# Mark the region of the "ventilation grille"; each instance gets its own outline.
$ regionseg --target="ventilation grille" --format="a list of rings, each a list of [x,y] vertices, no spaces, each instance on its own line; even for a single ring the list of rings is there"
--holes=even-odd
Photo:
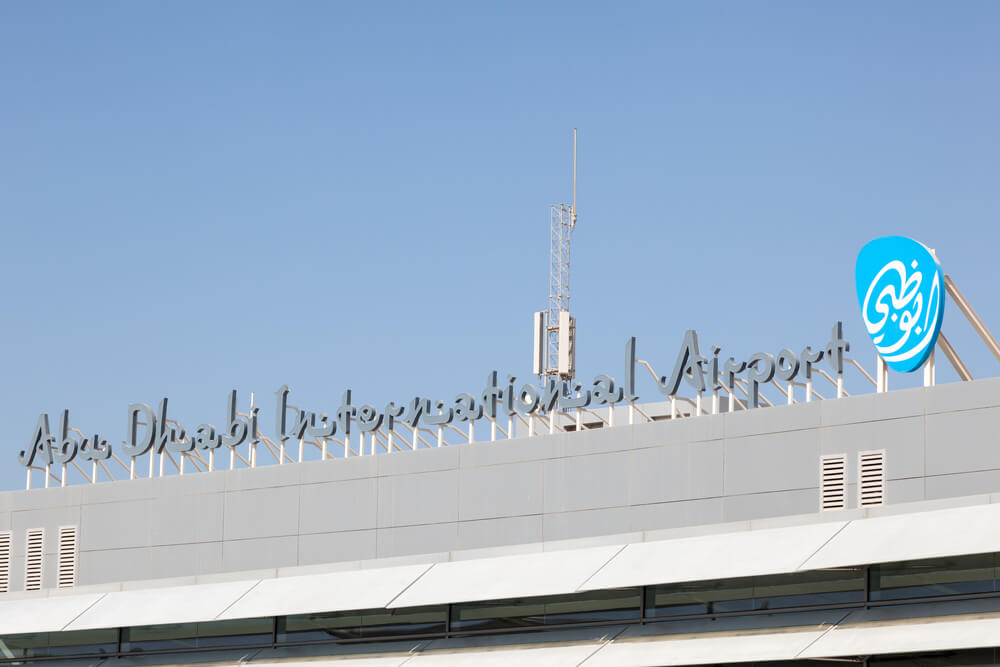
[[[858,484],[859,496],[858,507],[883,505],[885,500],[885,450],[879,450],[859,453],[859,467]]]
[[[26,543],[25,584],[24,588],[26,591],[41,590],[42,584],[44,529],[31,529],[27,531]]]
[[[845,454],[821,456],[821,472],[820,497],[821,511],[834,510],[846,508],[846,492],[847,482],[846,478],[847,466],[847,458]]]
[[[0,532],[0,593],[5,593],[9,592],[10,575],[11,565],[11,544],[12,534],[8,530],[7,532]]]
[[[59,528],[57,588],[73,587],[76,582],[77,548],[77,526],[68,526]]]

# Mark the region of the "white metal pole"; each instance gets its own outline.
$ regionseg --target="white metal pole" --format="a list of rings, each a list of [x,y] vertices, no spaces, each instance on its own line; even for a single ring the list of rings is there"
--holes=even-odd
[[[26,469],[26,490],[30,490],[31,489],[31,485],[32,479],[31,477],[32,471],[30,467]]]
[[[304,439],[300,438],[299,442],[298,453],[298,462],[303,462],[304,458]]]
[[[712,414],[719,414],[719,394],[718,389],[714,389],[712,393]]]
[[[935,351],[932,350],[924,365],[924,387],[931,387],[935,385]]]
[[[615,427],[615,420],[614,416],[615,410],[615,404],[610,402],[609,407],[609,412],[608,427]]]
[[[812,387],[813,387],[811,377],[806,382],[806,402],[812,402],[812,394],[813,392]]]
[[[67,463],[62,463],[61,466],[61,477],[60,486],[65,487],[67,483]]]
[[[794,386],[792,382],[788,382],[787,387],[787,404],[790,405],[794,404]]]
[[[876,393],[883,393],[887,391],[888,377],[888,366],[880,355],[876,355]]]
[[[437,447],[441,447],[443,444],[443,426],[438,425],[437,432]]]
[[[696,394],[696,403],[695,407],[696,411],[696,416],[700,416],[702,413],[702,391],[698,391]]]

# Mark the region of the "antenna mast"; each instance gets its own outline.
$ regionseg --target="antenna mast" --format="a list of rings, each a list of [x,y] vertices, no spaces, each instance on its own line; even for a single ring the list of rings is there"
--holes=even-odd
[[[550,207],[550,265],[548,310],[535,313],[535,334],[534,371],[543,383],[549,378],[572,379],[575,374],[575,319],[569,315],[570,295],[570,247],[571,235],[577,220],[577,131],[574,127],[573,138],[573,195],[572,204],[555,204]]]

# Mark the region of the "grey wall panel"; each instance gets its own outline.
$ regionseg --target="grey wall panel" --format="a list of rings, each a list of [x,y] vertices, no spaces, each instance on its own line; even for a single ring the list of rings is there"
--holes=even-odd
[[[667,421],[662,421],[636,425],[631,427],[632,435],[632,446],[639,448],[660,445],[693,442],[701,442],[722,439],[725,435],[728,415],[703,415],[697,419],[680,419],[675,422]]]
[[[298,536],[289,536],[253,539],[231,540],[223,542],[222,557],[223,571],[231,571],[248,570],[289,566],[298,564]]]
[[[563,442],[567,436],[559,434],[543,438],[517,438],[510,440],[503,439],[500,433],[496,442],[481,442],[457,448],[460,453],[460,466],[466,468],[511,463],[536,461],[564,456],[565,450]],[[574,434],[574,437],[584,437],[580,434]]]
[[[150,546],[151,542],[151,532],[153,528],[152,499],[143,499],[120,502],[85,505],[81,508],[80,518],[79,542],[81,550],[115,549]]]
[[[724,499],[720,497],[716,498],[700,499],[684,501],[629,506],[629,520],[630,530],[637,531],[657,530],[666,527],[681,527],[719,523],[724,520]]]
[[[723,495],[724,479],[724,440],[708,441],[708,442],[673,444],[636,450],[627,453],[629,471],[629,505],[639,505],[718,496]]]
[[[597,454],[614,453],[629,449],[633,446],[633,434],[636,427],[622,426],[621,427],[593,429],[567,434],[557,440],[558,448],[557,453],[559,457],[576,457]],[[529,441],[535,439],[529,437]]]
[[[189,472],[183,476],[158,477],[149,480],[149,497],[158,498],[172,498],[181,495],[198,495],[219,493],[226,489],[226,473],[206,474]],[[105,485],[99,484],[91,486],[98,487]]]
[[[916,416],[924,414],[925,388],[914,388],[893,391],[877,394],[866,394],[852,397],[848,399],[822,401],[822,425],[829,426],[852,423],[860,423]],[[835,393],[831,387],[828,392]]]
[[[546,513],[543,518],[543,531],[545,540],[558,540],[626,533],[631,531],[629,507],[615,507],[609,508],[577,511],[558,513]]]
[[[227,470],[223,472],[226,490],[238,491],[293,486],[300,484],[302,478],[303,470],[301,466],[290,464],[263,466],[255,469],[245,469]],[[220,448],[219,453],[225,453]]]
[[[820,445],[820,435],[818,430],[784,432],[727,439],[725,447],[725,492],[728,496],[817,487]]]
[[[460,521],[475,520],[497,517],[512,517],[543,513],[543,468],[534,461],[513,464],[500,465],[463,469],[460,473],[458,504]]]
[[[629,478],[628,457],[619,453],[585,455],[543,461],[544,487],[544,511],[550,513],[611,507],[625,507],[628,503],[628,484]]]
[[[446,471],[428,472],[379,478],[378,486],[378,503],[377,528],[458,521],[459,471],[455,469]]]
[[[57,509],[80,504],[84,501],[85,490],[93,486],[112,486],[111,485],[82,485],[63,487],[54,487],[46,489],[36,489],[31,492],[20,493],[13,497],[15,492],[11,492],[13,501],[10,506],[10,511],[44,509]]]
[[[907,479],[887,480],[886,486],[885,504],[894,504],[916,502],[928,499],[925,490],[925,479],[921,477]],[[856,506],[857,502],[856,494],[850,506]]]
[[[119,502],[131,500],[142,500],[152,498],[154,485],[158,485],[163,493],[177,487],[173,477],[163,478],[145,479],[141,478],[132,480],[112,483],[85,484],[79,487],[81,495],[81,504],[88,505],[109,502]],[[221,479],[221,473],[206,473],[205,475],[217,479]]]
[[[203,543],[155,546],[149,550],[150,556],[149,566],[155,578],[191,576],[223,572],[222,542],[208,542]]]
[[[378,456],[374,457],[377,462],[379,477],[386,477],[429,472],[454,470],[458,467],[461,453],[459,447],[442,447],[415,451],[402,451],[390,456]]]
[[[725,436],[731,438],[752,435],[818,428],[821,424],[821,411],[825,404],[819,401],[791,406],[777,406],[771,409],[743,411],[725,415],[726,423]]]
[[[970,382],[957,382],[940,385],[926,391],[925,408],[927,414],[935,414],[941,412],[951,412],[988,407],[1000,406],[1000,378],[991,378]]]
[[[1000,470],[979,471],[927,477],[925,481],[926,493],[926,498],[930,499],[991,493],[1000,489]]]
[[[78,582],[82,584],[101,583],[156,578],[151,566],[151,549],[144,547],[136,548],[87,551],[81,550],[78,562]]]
[[[309,484],[354,479],[375,478],[378,474],[378,457],[362,456],[353,457],[322,461],[313,461],[297,464],[302,470],[301,483]]]
[[[458,522],[453,522],[386,528],[377,531],[377,556],[381,558],[417,554],[453,551],[459,549]]]
[[[818,489],[807,489],[771,492],[728,497],[724,499],[724,521],[738,521],[750,519],[785,516],[789,515],[813,513],[817,512],[819,508],[819,500]]]
[[[945,413],[929,414],[925,417],[926,429],[925,434],[927,453],[927,475],[934,475],[1000,468],[1000,406],[980,409]]]
[[[273,536],[296,535],[298,530],[299,500],[300,488],[293,486],[282,486],[260,489],[229,492],[225,494],[224,523],[223,535],[225,540],[237,540]]]
[[[300,496],[298,532],[302,534],[317,533],[328,533],[338,531],[355,531],[374,528],[376,520],[378,491],[378,480],[374,478],[368,478],[306,485],[301,487]]]
[[[520,544],[526,544],[542,542],[544,538],[543,523],[543,518],[541,514],[529,516],[519,516],[489,519],[461,521],[458,525],[458,549],[473,549]]]
[[[208,493],[196,495],[161,496],[145,502],[149,504],[151,520],[150,531],[150,544],[155,545],[169,545],[216,541],[223,532],[224,514],[224,495],[220,493]]]
[[[353,530],[327,533],[303,534],[298,537],[298,565],[309,565],[345,561],[372,559],[377,557],[377,531],[373,528],[365,530]]]

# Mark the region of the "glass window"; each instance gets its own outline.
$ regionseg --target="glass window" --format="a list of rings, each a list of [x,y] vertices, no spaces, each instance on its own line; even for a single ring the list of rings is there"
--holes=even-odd
[[[379,609],[345,612],[336,612],[294,615],[279,619],[278,641],[282,643],[355,639],[444,633],[447,613],[447,605],[400,609]]]
[[[998,570],[998,553],[899,562],[879,565],[871,567],[871,599],[877,601],[997,592]]]
[[[45,633],[33,633],[3,636],[0,640],[0,658],[25,658],[74,655],[97,655],[115,653],[117,649],[117,629],[91,630]]]
[[[504,600],[476,603],[465,603],[453,606],[451,627],[452,631],[519,628],[523,629],[551,625],[595,622],[612,622],[639,618],[640,589],[636,588],[542,597]]]
[[[257,618],[193,623],[167,624],[127,628],[123,630],[122,645],[123,652],[134,652],[191,649],[213,647],[259,645],[268,645],[272,642],[273,628],[273,618]]]
[[[859,603],[864,601],[864,574],[862,569],[821,570],[787,574],[670,584],[651,587],[647,600],[647,616],[652,617],[730,613],[813,606]]]

